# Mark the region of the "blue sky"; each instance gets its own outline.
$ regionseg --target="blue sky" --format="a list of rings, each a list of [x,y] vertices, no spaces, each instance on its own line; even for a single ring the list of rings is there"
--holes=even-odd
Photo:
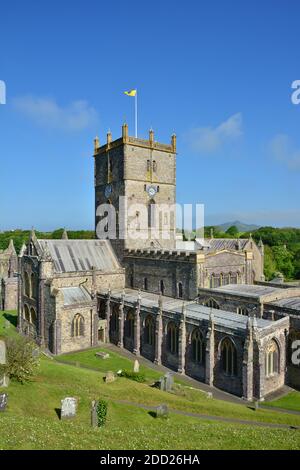
[[[205,203],[206,224],[219,223],[236,219],[261,225],[300,226],[300,105],[291,104],[292,82],[300,78],[299,24],[300,4],[295,0],[242,1],[238,0],[134,1],[21,1],[1,2],[0,55],[0,79],[5,81],[7,89],[7,104],[0,106],[0,230],[35,226],[44,230],[65,226],[70,229],[93,228],[94,213],[93,166],[92,152],[94,135],[98,134],[102,143],[110,127],[114,139],[120,136],[122,122],[126,119],[133,136],[133,99],[123,95],[124,90],[137,87],[139,92],[139,137],[146,137],[152,125],[157,140],[168,143],[174,130],[178,136],[177,199],[179,203]]]

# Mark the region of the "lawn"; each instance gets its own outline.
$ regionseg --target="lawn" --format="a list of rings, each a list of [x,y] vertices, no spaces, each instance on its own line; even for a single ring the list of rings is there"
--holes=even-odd
[[[191,410],[208,413],[221,411],[224,416],[234,415],[239,418],[249,419],[251,415],[263,421],[280,421],[300,424],[298,417],[276,412],[261,410],[254,412],[241,405],[234,405],[205,398],[200,392],[190,391],[197,394],[191,402],[191,396],[186,397],[178,396],[152,388],[148,385],[136,383],[121,377],[111,384],[103,384],[102,373],[57,363],[52,360],[43,358],[38,376],[30,383],[24,385],[12,382],[8,389],[9,404],[6,412],[1,414],[0,427],[0,449],[300,449],[300,432],[295,430],[263,428],[209,421],[170,413],[170,417],[166,420],[154,419],[148,411],[136,407],[118,403],[117,399],[152,404],[167,403],[170,408]],[[107,399],[109,404],[108,421],[104,428],[94,430],[90,426],[90,401],[101,397]],[[60,421],[57,414],[60,407],[60,400],[66,396],[76,396],[79,402],[77,417],[72,421]]]
[[[141,366],[141,370],[147,375],[147,383],[139,383],[120,377],[114,382],[107,384],[102,381],[106,370],[132,369],[132,361],[109,350],[110,358],[105,360],[97,358],[94,349],[63,356],[64,360],[79,362],[98,370],[91,370],[68,364],[62,364],[53,359],[42,356],[38,375],[29,383],[23,385],[12,381],[7,389],[0,389],[0,392],[7,392],[9,397],[7,410],[0,415],[0,449],[246,449],[300,449],[300,430],[264,428],[255,426],[232,423],[227,423],[174,414],[171,410],[178,410],[216,416],[254,421],[286,424],[300,427],[300,416],[268,410],[261,409],[254,411],[246,406],[208,398],[204,393],[181,384],[176,384],[174,393],[163,392],[149,385],[161,374],[149,368]],[[94,430],[90,425],[90,401],[104,397],[108,402],[108,420],[104,428]],[[78,410],[76,418],[71,421],[60,421],[59,414],[61,399],[67,396],[75,396],[78,400]],[[124,402],[153,406],[166,403],[171,411],[168,420],[154,419],[147,410]],[[15,326],[8,327],[5,314],[9,313],[11,321],[15,321],[15,315],[8,311],[0,316],[0,329],[5,325],[4,334],[15,334]]]
[[[17,312],[15,311],[1,311],[0,314],[0,337],[4,337],[9,336],[16,334],[17,318]]]
[[[293,410],[298,411],[300,412],[300,392],[294,391],[276,400],[269,402],[265,402],[264,404],[271,407],[276,407],[289,410]]]
[[[77,362],[83,366],[98,370],[104,373],[110,370],[116,373],[120,370],[126,370],[133,371],[133,361],[114,352],[108,349],[102,347],[100,348],[95,348],[75,353],[70,353],[58,356],[58,359],[75,365]],[[147,381],[152,382],[156,381],[164,374],[140,364],[140,372],[144,374]],[[110,354],[108,359],[103,359],[96,356],[96,352],[100,352],[99,351]]]

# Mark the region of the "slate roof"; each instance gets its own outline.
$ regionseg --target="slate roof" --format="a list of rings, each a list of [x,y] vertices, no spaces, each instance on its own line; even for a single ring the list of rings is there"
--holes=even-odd
[[[224,310],[214,309],[202,305],[192,301],[184,303],[186,311],[186,317],[192,319],[208,321],[211,312],[213,313],[215,325],[229,328],[233,330],[246,330],[247,326],[248,318],[247,316],[240,315],[234,312],[229,312]],[[180,315],[182,311],[183,301],[181,300],[163,296],[162,299],[162,305],[163,311],[169,312],[173,312]],[[125,303],[132,303],[134,306],[138,297],[138,291],[133,289],[125,289],[124,291],[120,290],[115,290],[111,291],[111,297],[114,298],[121,299],[122,293],[126,293],[124,299]],[[142,307],[153,308],[157,308],[158,306],[159,295],[146,292],[141,292],[141,303]],[[275,322],[257,318],[257,325],[259,330],[269,326]],[[102,294],[107,293],[107,291],[103,291]]]
[[[260,297],[265,295],[282,294],[282,289],[274,287],[266,286],[255,285],[243,284],[229,284],[217,288],[211,289],[210,288],[211,292],[215,291],[217,292],[232,293],[236,295],[248,296],[253,297]]]
[[[282,307],[287,308],[298,310],[300,311],[300,297],[295,297],[293,298],[288,298],[279,300],[272,302],[271,303],[271,304]]]
[[[249,240],[250,239],[232,239],[213,238],[209,239],[205,239],[205,244],[209,245],[209,248],[204,248],[205,251],[211,252],[225,250],[231,250],[236,251],[237,249],[244,250]],[[239,247],[238,249],[238,245],[239,243]]]
[[[82,287],[67,287],[65,288],[60,288],[59,291],[63,292],[64,301],[64,305],[69,305],[80,304],[82,303],[91,301],[91,297],[87,291]]]
[[[108,240],[55,240],[51,239],[47,240],[39,238],[38,243],[43,250],[47,250],[49,252],[54,263],[55,272],[60,273],[67,272],[90,271],[94,267],[99,270],[110,272],[120,269],[120,265]]]

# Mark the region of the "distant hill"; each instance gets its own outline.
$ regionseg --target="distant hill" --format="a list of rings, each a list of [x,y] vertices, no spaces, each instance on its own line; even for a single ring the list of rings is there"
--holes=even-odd
[[[220,231],[226,232],[227,229],[232,226],[236,226],[239,232],[245,232],[254,231],[260,228],[260,226],[253,224],[246,224],[239,221],[235,221],[231,222],[228,222],[217,226]]]

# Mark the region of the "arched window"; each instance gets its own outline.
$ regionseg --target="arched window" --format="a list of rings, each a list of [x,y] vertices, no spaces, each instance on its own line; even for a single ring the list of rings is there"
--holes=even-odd
[[[237,307],[237,313],[244,316],[248,316],[248,312],[247,308],[243,307]]]
[[[230,283],[233,284],[237,284],[237,273],[230,273]]]
[[[30,311],[27,305],[25,303],[24,308],[24,316],[25,320],[29,322],[30,324]]]
[[[160,286],[159,284],[160,292],[163,296],[165,292],[165,290],[164,281],[162,280],[160,280]]]
[[[266,350],[265,359],[265,373],[266,377],[268,377],[275,374],[278,374],[279,370],[279,349],[277,344],[275,340],[271,340],[267,346]]]
[[[31,297],[35,299],[37,298],[37,291],[36,278],[34,274],[32,272],[31,277]]]
[[[27,297],[31,297],[31,286],[29,274],[26,272],[25,271],[24,278],[25,290],[25,294]]]
[[[133,288],[134,286],[134,278],[132,273],[130,276],[130,287]]]
[[[192,348],[192,360],[197,363],[202,364],[204,363],[205,357],[205,345],[202,334],[201,333],[198,329],[195,329],[192,334],[191,340]]]
[[[110,323],[111,327],[111,331],[116,332],[117,332],[118,328],[118,315],[119,317],[118,310],[118,306],[114,306],[113,309],[111,316],[111,320]]]
[[[167,343],[168,351],[172,353],[173,354],[178,354],[179,333],[178,327],[176,326],[174,322],[169,322],[167,330]]]
[[[130,311],[127,315],[126,322],[126,327],[125,332],[126,330],[126,336],[133,339],[134,337],[134,316],[133,312]]]
[[[84,319],[80,314],[76,314],[73,320],[73,336],[76,337],[84,336]]]
[[[151,228],[155,228],[156,223],[155,222],[155,202],[152,198],[149,202],[148,207],[148,227]]]
[[[31,306],[30,313],[30,323],[35,324],[36,324],[36,313],[34,308],[32,307]]]
[[[183,287],[182,282],[179,282],[178,285],[178,297],[181,298],[183,297]]]
[[[146,278],[144,278],[144,286],[143,286],[145,291],[149,290],[148,289],[148,279]]]
[[[223,274],[222,281],[222,285],[228,285],[230,282],[230,276],[227,272],[226,274]]]
[[[296,350],[298,350],[298,343],[295,343],[299,341],[300,341],[300,332],[293,329],[290,329],[290,332],[288,338],[288,353],[289,351],[288,358],[288,362],[294,366],[298,366],[300,369],[300,363],[298,364],[296,364],[292,357]]]
[[[150,315],[149,314],[146,318],[145,323],[145,344],[150,345],[154,345],[155,339],[155,330],[153,317]]]
[[[208,299],[210,300],[206,301],[204,305],[208,307],[216,309],[220,309],[219,304],[213,299]]]
[[[231,376],[236,376],[237,374],[237,352],[235,347],[233,343],[229,338],[225,338],[222,342],[221,347],[221,359],[222,369],[225,374]]]

